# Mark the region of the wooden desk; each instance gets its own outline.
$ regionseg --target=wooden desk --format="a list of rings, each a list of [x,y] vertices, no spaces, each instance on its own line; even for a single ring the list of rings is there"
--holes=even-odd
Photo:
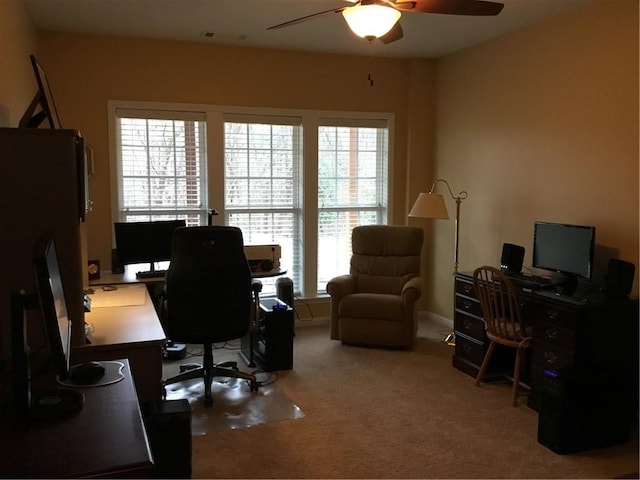
[[[113,477],[126,478],[151,476],[153,468],[153,461],[127,359],[120,360],[125,366],[123,372],[126,376],[122,381],[106,386],[82,388],[85,400],[82,410],[70,418],[24,424],[1,425],[3,442],[0,478],[50,478]]]
[[[123,284],[141,284],[150,285],[165,284],[165,278],[163,277],[143,278],[139,279],[136,276],[137,269],[133,268],[125,268],[125,272],[122,274],[116,274],[109,271],[102,271],[99,279],[90,280],[90,286],[116,285]],[[288,270],[278,269],[267,272],[252,272],[252,278],[268,278],[280,276],[286,274]]]
[[[162,399],[162,348],[167,340],[148,292],[143,284],[121,285],[115,291],[103,291],[100,287],[96,287],[92,299],[92,311],[85,314],[85,322],[93,327],[92,344],[73,348],[71,363],[79,363],[91,360],[114,360],[120,358],[128,358],[138,394],[141,403]]]

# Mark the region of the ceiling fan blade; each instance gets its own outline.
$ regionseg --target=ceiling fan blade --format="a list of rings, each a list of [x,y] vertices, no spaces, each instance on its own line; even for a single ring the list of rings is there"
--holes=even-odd
[[[321,16],[328,14],[339,13],[343,10],[349,7],[339,7],[328,10],[312,14],[282,23],[268,27],[267,30],[272,30],[279,29],[287,27],[310,20],[314,19]]]
[[[403,31],[401,26],[399,22],[396,22],[390,31],[384,35],[378,38],[383,44],[388,44],[403,38]]]
[[[408,10],[425,13],[478,16],[494,16],[499,14],[505,6],[501,3],[482,0],[419,0],[409,1],[397,0],[394,6],[399,10]]]

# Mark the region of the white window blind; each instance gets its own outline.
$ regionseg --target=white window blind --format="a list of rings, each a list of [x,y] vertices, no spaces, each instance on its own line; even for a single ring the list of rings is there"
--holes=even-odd
[[[366,120],[324,119],[318,129],[318,241],[317,268],[318,291],[324,290],[328,281],[334,276],[348,273],[351,254],[351,230],[358,225],[379,224],[387,224],[388,188],[388,130],[384,121]]]
[[[301,119],[297,117],[226,115],[224,129],[225,189],[225,223],[242,228],[245,245],[280,244],[282,252],[281,264],[297,286],[301,280],[302,276],[301,230],[302,224],[300,169],[302,161],[301,136],[302,132]],[[267,294],[274,292],[275,279],[263,279],[263,292]]]
[[[119,217],[120,221],[141,221],[175,219],[185,219],[188,225],[206,224],[207,214],[206,175],[206,129],[204,113],[148,110],[116,109],[116,117],[118,150],[117,154]]]

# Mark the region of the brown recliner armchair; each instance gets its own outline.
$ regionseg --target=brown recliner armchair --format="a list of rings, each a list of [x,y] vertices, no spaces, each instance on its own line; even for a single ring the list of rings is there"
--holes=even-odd
[[[422,283],[420,276],[421,251],[424,239],[423,229],[407,226],[369,225],[354,228],[352,232],[352,255],[350,265],[350,274],[336,277],[328,282],[327,291],[331,298],[331,339],[340,340],[344,343],[383,347],[412,348],[417,332],[417,300],[421,297]]]

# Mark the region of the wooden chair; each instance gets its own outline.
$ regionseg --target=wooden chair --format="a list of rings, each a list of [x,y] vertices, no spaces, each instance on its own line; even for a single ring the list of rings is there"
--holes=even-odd
[[[512,405],[516,407],[517,403],[521,365],[526,350],[529,346],[532,339],[531,328],[527,328],[522,319],[515,288],[508,277],[502,271],[490,266],[483,266],[474,270],[473,281],[476,294],[480,302],[486,327],[486,333],[490,343],[476,379],[476,385],[479,385],[482,381],[496,344],[500,344],[516,349],[515,364],[513,374]]]

